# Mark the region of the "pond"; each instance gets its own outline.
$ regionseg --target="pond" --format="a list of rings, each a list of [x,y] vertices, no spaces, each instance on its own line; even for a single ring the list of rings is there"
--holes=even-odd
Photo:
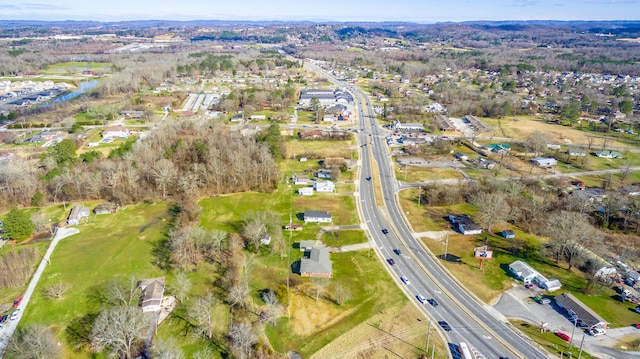
[[[54,103],[67,101],[79,96],[89,91],[99,85],[100,81],[96,80],[86,81],[80,82],[77,90],[56,98],[52,102]]]

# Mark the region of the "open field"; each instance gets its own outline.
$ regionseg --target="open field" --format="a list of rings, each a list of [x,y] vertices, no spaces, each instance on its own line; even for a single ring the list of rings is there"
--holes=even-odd
[[[443,179],[464,179],[464,176],[457,170],[449,168],[435,168],[429,167],[407,166],[395,165],[395,175],[397,179],[406,182],[419,182]]]
[[[357,147],[354,139],[344,141],[340,140],[322,141],[292,139],[292,140],[285,142],[285,156],[288,158],[294,158],[307,157],[309,161],[318,160],[322,160],[328,157],[342,157],[346,159],[357,158]]]
[[[366,334],[370,329],[365,323],[371,323],[386,330],[404,331],[407,338],[402,338],[411,343],[421,343],[413,341],[421,337],[415,338],[416,319],[409,321],[397,321],[397,316],[406,315],[416,318],[422,318],[419,312],[407,312],[409,302],[386,273],[377,257],[368,255],[368,251],[353,252],[332,254],[334,277],[328,280],[301,278],[292,297],[291,318],[281,318],[276,325],[267,327],[267,337],[278,352],[296,351],[306,358],[335,340],[349,340],[351,348],[360,348],[365,352],[369,347],[369,339]],[[336,285],[350,287],[351,298],[341,306],[335,303],[332,292]],[[339,353],[348,349],[340,345],[323,349],[322,353]],[[315,300],[314,281],[321,283],[322,289],[318,303]],[[357,357],[358,351],[353,351],[337,357],[352,358]],[[411,353],[417,349],[412,344],[407,346]],[[374,293],[387,293],[383,297]],[[319,359],[325,355],[317,354]]]
[[[366,243],[367,239],[366,235],[363,230],[338,230],[326,232],[322,235],[321,239],[323,243],[327,246],[337,247],[352,244],[362,243]]]

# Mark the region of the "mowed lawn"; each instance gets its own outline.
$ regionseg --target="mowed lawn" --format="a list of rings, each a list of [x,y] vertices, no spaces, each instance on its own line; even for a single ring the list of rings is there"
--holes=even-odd
[[[51,259],[51,263],[45,271],[26,311],[21,325],[37,323],[54,326],[58,331],[58,337],[64,341],[64,329],[72,321],[88,314],[100,312],[100,304],[95,295],[98,288],[113,278],[127,278],[132,274],[137,279],[162,276],[163,272],[153,264],[152,250],[155,243],[161,239],[167,227],[168,207],[166,203],[131,205],[113,215],[91,216],[90,223],[78,225],[79,234],[63,239],[58,245]],[[69,284],[70,288],[61,300],[46,300],[42,294],[43,288],[58,282]],[[87,358],[92,356],[89,352],[68,353],[66,357],[77,358]]]

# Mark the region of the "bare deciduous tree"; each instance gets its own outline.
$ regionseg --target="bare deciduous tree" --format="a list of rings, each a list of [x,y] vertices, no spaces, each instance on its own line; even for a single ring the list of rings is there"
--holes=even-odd
[[[589,222],[586,217],[575,212],[560,211],[552,213],[548,216],[545,232],[550,238],[550,244],[556,258],[556,262],[559,262],[562,257],[567,261],[569,271],[583,258],[585,253],[584,249],[590,247],[590,244],[600,242],[601,236]]]
[[[40,325],[35,325],[24,328],[20,328],[14,333],[7,349],[8,357],[18,359],[49,359],[62,358],[63,353],[61,349],[58,345],[58,340],[51,329]]]
[[[116,279],[112,280],[106,284],[101,294],[104,302],[111,306],[133,306],[137,304],[141,295],[141,291],[134,276],[131,276],[127,279]]]
[[[148,328],[148,324],[143,315],[142,311],[136,307],[122,306],[105,310],[98,315],[94,324],[91,336],[93,345],[100,350],[105,349],[117,356],[129,359],[134,357]]]
[[[231,287],[228,293],[227,298],[231,306],[239,305],[242,307],[244,307],[246,303],[246,299],[249,292],[247,286],[243,283],[237,283]]]
[[[505,214],[509,212],[507,211],[508,205],[504,198],[504,194],[500,192],[493,192],[489,193],[485,192],[481,192],[472,197],[472,202],[478,209],[477,215],[480,220],[482,227],[486,229],[490,233],[494,224],[504,219]]]
[[[71,285],[67,283],[61,282],[57,282],[59,283],[52,284],[44,288],[44,293],[45,298],[50,299],[62,299],[66,291],[71,288]]]
[[[152,354],[150,357],[157,359],[184,359],[185,357],[183,352],[177,346],[175,342],[171,341],[159,340],[155,340],[153,344]]]
[[[340,284],[336,284],[333,289],[334,295],[335,300],[338,305],[343,305],[343,304],[351,299],[351,293],[350,289]]]
[[[184,271],[179,271],[175,276],[173,280],[169,286],[170,291],[174,294],[179,301],[183,302],[186,296],[191,289],[192,285],[191,281],[187,275]]]
[[[231,324],[229,332],[230,348],[237,358],[242,359],[246,359],[252,357],[252,347],[258,338],[250,324],[243,322],[241,323],[237,323]]]
[[[215,296],[210,291],[203,297],[196,297],[188,308],[188,316],[194,320],[195,325],[199,331],[198,335],[203,335],[208,339],[213,339],[213,331],[215,327],[214,312],[216,300]]]

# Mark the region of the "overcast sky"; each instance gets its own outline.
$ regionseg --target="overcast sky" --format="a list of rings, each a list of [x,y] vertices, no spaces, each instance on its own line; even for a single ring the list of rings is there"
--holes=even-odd
[[[445,21],[492,20],[640,20],[640,0],[441,0],[278,0],[63,0],[0,0],[0,20],[91,20],[106,21],[162,19],[173,20],[292,20],[337,21],[406,21],[427,23]]]

